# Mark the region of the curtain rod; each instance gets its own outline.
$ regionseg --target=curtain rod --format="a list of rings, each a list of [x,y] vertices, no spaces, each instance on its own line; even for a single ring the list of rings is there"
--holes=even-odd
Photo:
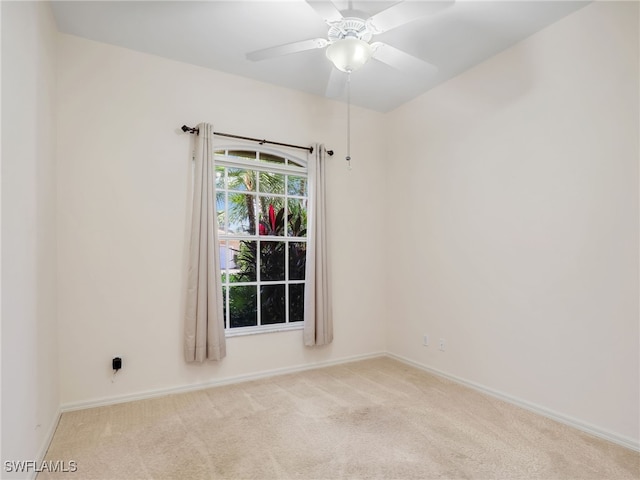
[[[214,135],[238,139],[253,141],[257,142],[262,145],[265,144],[269,144],[288,147],[293,148],[301,149],[309,151],[309,153],[313,153],[314,150],[312,146],[308,147],[283,143],[249,137],[242,136],[218,132],[213,132]],[[187,132],[191,134],[199,134],[198,128],[190,127],[183,125],[181,128],[183,132]],[[333,150],[326,150],[326,152],[330,157],[334,154]]]

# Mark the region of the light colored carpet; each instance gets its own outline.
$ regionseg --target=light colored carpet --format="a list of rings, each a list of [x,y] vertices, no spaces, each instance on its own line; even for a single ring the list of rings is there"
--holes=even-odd
[[[77,462],[77,473],[39,473],[38,480],[66,478],[77,479],[340,479],[344,478],[425,479],[640,479],[640,454],[610,443],[393,360],[380,358],[199,391],[63,414],[46,459]]]

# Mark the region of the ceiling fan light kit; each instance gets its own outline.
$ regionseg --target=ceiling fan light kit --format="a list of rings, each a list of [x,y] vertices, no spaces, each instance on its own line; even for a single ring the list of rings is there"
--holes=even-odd
[[[348,37],[337,41],[328,46],[326,50],[326,55],[332,62],[336,68],[344,72],[350,73],[362,67],[372,56],[373,50],[370,44],[357,38]]]
[[[362,19],[351,17],[347,17],[331,23],[328,33],[328,37],[329,45],[326,50],[326,55],[332,62],[337,69],[346,73],[350,73],[362,67],[372,56],[374,51],[369,43],[372,37],[372,32],[366,22]]]

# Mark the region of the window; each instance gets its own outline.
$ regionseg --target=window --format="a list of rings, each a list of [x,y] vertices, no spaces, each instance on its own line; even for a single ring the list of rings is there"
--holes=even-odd
[[[307,238],[307,162],[280,154],[254,149],[250,150],[236,149],[215,150],[216,176],[216,208],[218,216],[222,283],[224,304],[225,327],[228,334],[236,334],[302,328]]]

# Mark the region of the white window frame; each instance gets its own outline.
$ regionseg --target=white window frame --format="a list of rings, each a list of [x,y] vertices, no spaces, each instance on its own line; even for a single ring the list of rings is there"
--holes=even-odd
[[[225,336],[230,337],[272,332],[299,330],[303,329],[303,321],[289,323],[289,291],[288,286],[294,284],[305,284],[306,280],[289,280],[288,253],[285,257],[285,280],[264,281],[260,280],[260,267],[256,267],[256,281],[236,283],[229,282],[228,274],[222,284],[223,288],[227,288],[227,295],[223,296],[225,304]],[[257,310],[256,314],[258,325],[243,327],[230,327],[229,286],[255,286],[258,292],[261,285],[285,285],[285,323],[261,325],[260,298],[256,305]],[[257,146],[231,144],[215,147],[214,160],[215,167],[240,168],[250,170],[296,176],[306,178],[308,183],[308,175],[307,160],[296,157],[278,150]],[[285,224],[284,236],[259,235],[256,231],[253,235],[236,235],[228,234],[228,215],[225,215],[225,225],[221,227],[225,233],[219,233],[219,240],[236,241],[276,241],[289,243],[289,241],[302,242],[307,242],[307,237],[290,237]],[[260,189],[258,176],[255,192],[255,196],[264,196],[284,198],[285,222],[288,215],[288,199],[308,199],[308,197],[289,195],[285,188],[284,194],[262,193]],[[275,156],[285,159],[285,164],[270,163],[259,159],[261,153]],[[237,151],[256,152],[256,159],[228,156],[228,151]],[[225,188],[225,194],[229,196],[229,190]],[[228,197],[224,204],[228,205]],[[228,257],[224,263],[228,264]],[[254,192],[245,192],[252,195]]]

